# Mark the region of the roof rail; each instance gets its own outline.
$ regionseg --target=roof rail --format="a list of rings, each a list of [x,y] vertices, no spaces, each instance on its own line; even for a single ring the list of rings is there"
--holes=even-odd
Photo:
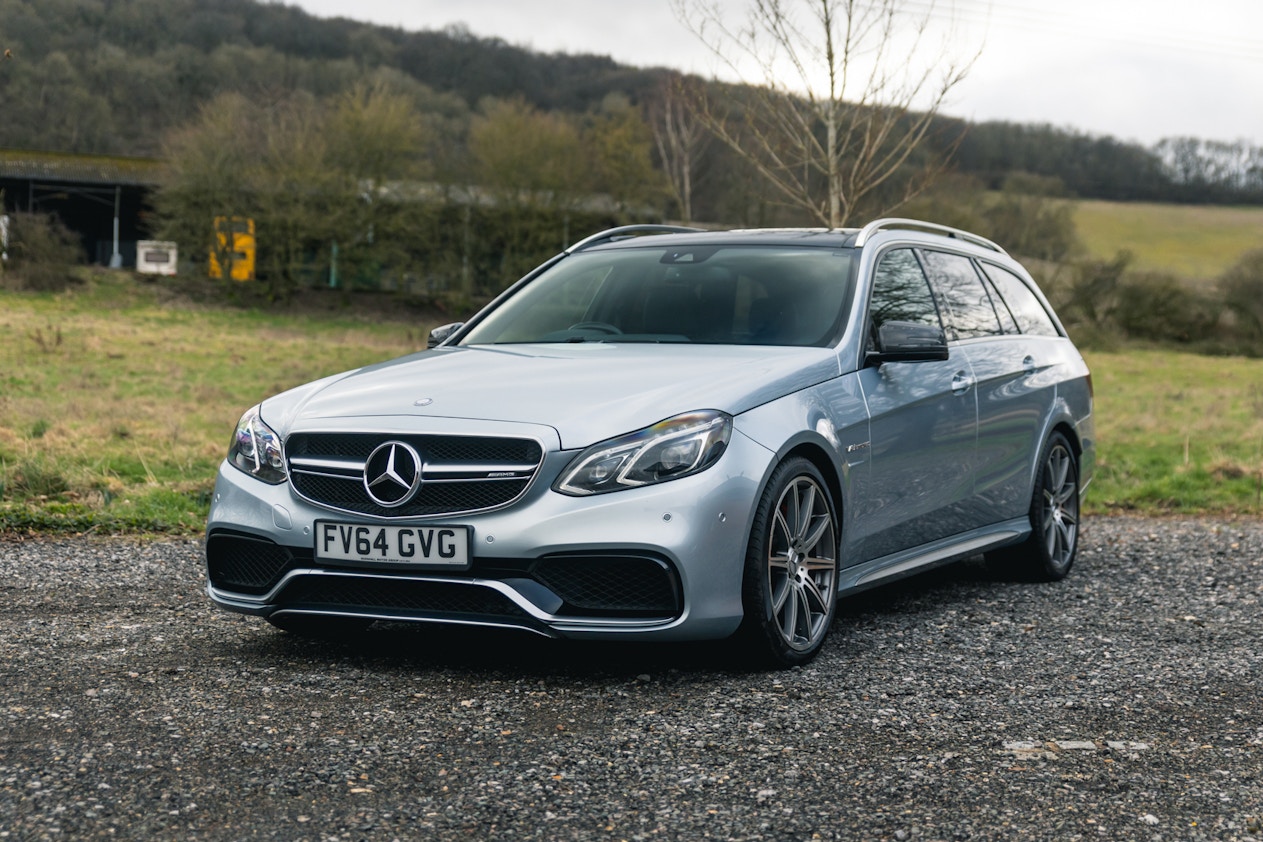
[[[600,244],[642,235],[676,233],[696,233],[705,230],[697,228],[681,226],[653,224],[636,224],[612,228],[589,236],[565,249],[565,253],[573,253]]]
[[[880,231],[894,229],[908,229],[940,234],[950,238],[960,239],[1007,256],[1004,249],[992,241],[975,234],[963,230],[924,221],[902,218],[882,218],[869,223],[856,236],[855,247],[862,247],[868,238]]]

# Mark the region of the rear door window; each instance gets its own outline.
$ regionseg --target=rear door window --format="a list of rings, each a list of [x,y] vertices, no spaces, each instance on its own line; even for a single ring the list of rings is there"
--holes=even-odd
[[[925,260],[932,287],[938,299],[949,341],[1003,334],[998,316],[982,280],[970,259],[961,255],[927,250],[920,252]]]

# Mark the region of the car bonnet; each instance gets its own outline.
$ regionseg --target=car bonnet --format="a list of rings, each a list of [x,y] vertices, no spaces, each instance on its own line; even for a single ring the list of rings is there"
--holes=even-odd
[[[336,420],[341,428],[348,419],[405,416],[507,422],[550,426],[557,431],[563,449],[580,448],[685,412],[711,408],[736,414],[838,375],[838,363],[834,348],[586,343],[479,346],[437,349],[322,380],[266,401],[263,418],[283,436],[296,430],[315,429]]]

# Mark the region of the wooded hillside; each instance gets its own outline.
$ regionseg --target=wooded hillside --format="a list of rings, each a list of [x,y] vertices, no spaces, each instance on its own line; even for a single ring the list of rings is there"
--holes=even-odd
[[[429,136],[436,177],[457,182],[467,177],[461,150],[472,117],[487,98],[518,99],[542,112],[581,115],[597,111],[613,95],[643,110],[669,72],[623,66],[603,56],[541,54],[461,29],[413,32],[338,19],[318,19],[295,7],[245,0],[0,0],[0,46],[14,56],[0,65],[0,147],[126,155],[161,155],[167,133],[196,119],[200,107],[222,94],[234,92],[265,106],[299,93],[323,100],[362,85],[385,82],[408,93],[436,128]],[[1263,151],[1247,144],[1177,137],[1150,148],[1052,126],[987,123],[971,125],[947,119],[936,136],[953,140],[967,129],[955,159],[957,171],[978,177],[986,187],[997,187],[1014,171],[1059,179],[1069,194],[1101,199],[1230,203],[1263,203]],[[761,200],[715,145],[702,156],[697,172],[695,217],[746,223],[768,221]]]

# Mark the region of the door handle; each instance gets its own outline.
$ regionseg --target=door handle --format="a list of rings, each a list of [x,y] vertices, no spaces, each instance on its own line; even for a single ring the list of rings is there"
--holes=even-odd
[[[1028,355],[1022,361],[1023,370],[1025,374],[1034,374],[1037,369],[1035,361],[1033,357]]]
[[[951,383],[951,388],[954,393],[958,394],[962,394],[968,391],[974,384],[974,380],[963,371],[959,371],[953,377]]]

